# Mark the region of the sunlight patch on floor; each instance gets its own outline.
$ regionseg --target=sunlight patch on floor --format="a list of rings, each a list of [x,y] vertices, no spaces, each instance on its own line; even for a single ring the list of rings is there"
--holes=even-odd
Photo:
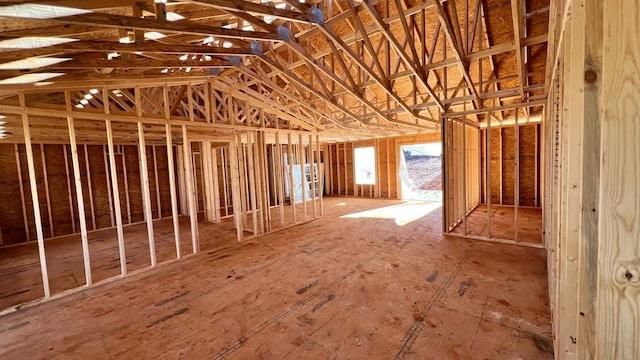
[[[340,218],[366,218],[389,219],[393,219],[398,226],[403,226],[419,219],[427,215],[443,205],[439,202],[409,201],[401,204],[374,209],[361,212],[344,215]]]

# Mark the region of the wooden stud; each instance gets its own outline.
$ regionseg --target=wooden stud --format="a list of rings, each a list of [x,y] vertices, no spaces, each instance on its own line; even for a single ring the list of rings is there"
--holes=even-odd
[[[114,209],[113,196],[111,181],[111,177],[109,174],[109,161],[106,155],[113,150],[108,150],[107,145],[103,145],[103,160],[105,167],[105,178],[107,186],[108,197],[109,205],[109,211],[110,215],[111,227],[115,227]]]
[[[518,220],[519,197],[519,176],[520,172],[519,145],[519,134],[518,115],[518,111],[516,108],[515,113],[514,131],[515,135],[515,153],[514,158],[515,162],[514,171],[515,172],[514,177],[514,241],[518,244],[518,226],[519,218]]]
[[[36,177],[29,122],[29,118],[27,114],[23,112],[22,117],[23,130],[26,152],[27,162],[31,193],[36,231],[41,274],[43,284],[44,298],[47,299],[51,296],[49,284],[46,255],[45,253],[44,240],[39,202]],[[20,92],[19,97],[20,105],[25,107],[25,100],[24,93]],[[88,282],[90,283],[90,276],[89,274]],[[17,166],[20,166],[19,161]],[[28,228],[26,230],[28,233]]]
[[[237,134],[234,133],[234,139],[229,145],[229,155],[230,173],[232,188],[231,194],[232,198],[233,213],[237,239],[238,242],[242,241],[243,237],[243,230],[244,226],[241,211],[241,206],[239,176],[239,169],[238,153],[236,150],[240,147],[238,140]]]
[[[256,235],[258,234],[258,216],[257,199],[256,173],[254,152],[255,142],[254,132],[247,132],[247,154],[248,174],[247,174],[249,186],[249,190],[250,204],[252,216],[252,222],[253,234]]]
[[[113,194],[113,198],[118,245],[121,271],[121,275],[127,275],[127,270],[125,248],[123,230],[123,228],[120,199],[117,168],[115,160],[113,135],[111,121],[107,119],[105,120],[105,124],[107,139],[107,144],[109,157],[111,182],[111,187]],[[102,89],[106,99],[106,89]]]
[[[185,168],[186,195],[187,199],[189,214],[191,228],[192,246],[193,252],[194,254],[199,252],[199,232],[196,205],[197,199],[193,197],[195,196],[195,188],[192,165],[191,144],[188,138],[188,131],[186,125],[182,125],[183,145],[183,164]]]
[[[170,191],[171,201],[172,217],[176,251],[176,257],[181,259],[180,231],[179,228],[179,221],[178,204],[176,190],[176,183],[174,165],[173,142],[171,125],[167,124],[165,127],[165,131],[167,155],[168,171]],[[167,94],[166,89],[165,90],[165,94]],[[165,104],[169,104],[166,101]]]
[[[486,176],[487,186],[486,191],[487,197],[486,201],[487,203],[487,238],[491,240],[491,227],[492,223],[491,214],[491,188],[490,184],[491,172],[490,162],[491,144],[491,123],[492,121],[488,112],[487,115],[487,119],[486,142],[486,154],[485,158],[486,162]]]
[[[343,157],[344,175],[345,179],[344,180],[345,191],[345,195],[349,196],[348,187],[348,178],[347,173],[348,175],[347,162],[347,144],[343,142]],[[354,178],[355,180],[355,175]]]
[[[304,220],[305,222],[307,219],[307,193],[306,168],[307,162],[305,154],[306,153],[304,149],[303,138],[302,134],[299,134],[298,139],[299,143],[298,148],[298,162],[300,167],[301,179],[301,190]]]
[[[84,144],[84,155],[87,174],[87,185],[89,197],[89,201],[91,213],[92,226],[93,230],[96,230],[96,223],[95,210],[93,198],[93,192],[91,184],[91,178],[89,162],[88,153],[88,149],[87,144]]]
[[[291,133],[288,133],[288,145],[287,149],[288,153],[287,161],[289,177],[289,193],[290,203],[292,207],[293,213],[293,224],[297,223],[297,219],[295,197],[295,188],[294,183],[293,168],[294,164],[293,164],[292,141],[292,137]]]
[[[391,198],[391,180],[390,161],[389,142],[389,138],[386,138],[385,141],[386,161],[386,165],[387,185],[387,196],[390,200]]]
[[[229,198],[228,179],[229,173],[227,172],[228,166],[227,168],[228,161],[229,147],[225,148],[221,148],[222,175],[224,184],[223,189],[224,196],[225,216],[229,216]]]
[[[123,174],[125,190],[125,196],[127,212],[128,224],[132,224],[132,220],[131,207],[128,183],[128,174],[126,164],[126,157],[125,152],[123,147],[123,151],[121,155],[123,167]]]
[[[151,266],[156,266],[157,262],[156,258],[155,243],[155,239],[153,225],[153,218],[152,214],[150,190],[146,148],[144,136],[144,128],[141,122],[138,125],[139,158],[141,179],[143,206],[147,228]],[[139,89],[136,89],[136,93],[139,93]]]
[[[214,222],[219,223],[221,219],[220,199],[219,196],[220,192],[218,179],[219,179],[218,167],[217,156],[217,149],[210,149],[211,155],[211,163],[213,174],[213,184],[212,182],[213,188],[213,194],[212,194],[214,217]]]
[[[278,195],[278,202],[280,213],[280,224],[282,228],[285,222],[284,205],[284,191],[283,170],[282,168],[283,166],[282,147],[280,143],[280,132],[275,132],[276,153],[275,170],[277,174],[276,182]]]
[[[320,144],[320,136],[316,134],[316,148],[317,156],[319,185],[320,211],[320,216],[324,216],[324,211],[323,194],[322,189],[324,189],[324,182],[325,177],[319,175],[324,173],[325,172],[321,171],[321,166],[324,167],[324,163],[321,161]]]
[[[177,145],[177,154],[176,161],[177,159],[178,182],[178,187],[180,203],[180,214],[185,215],[189,213],[187,202],[187,195],[185,175],[185,161],[184,156],[185,152],[184,149],[184,145]]]
[[[23,180],[22,176],[21,163],[19,153],[19,147],[17,143],[14,144],[15,149],[15,153],[17,166],[17,171],[19,186],[20,186],[21,202],[24,225],[27,242],[31,241],[27,214]]]
[[[313,135],[309,135],[308,140],[309,138],[309,144],[308,148],[309,154],[309,158],[311,181],[311,195],[313,210],[313,217],[316,218],[318,217],[317,211],[316,196],[317,187],[316,186],[316,173],[315,169],[316,165],[313,146],[312,147],[313,141]],[[319,166],[319,159],[318,164]]]
[[[73,117],[69,116],[67,119],[69,134],[74,176],[78,214],[80,223],[81,237],[85,274],[86,285],[88,286],[92,285],[92,278],[88,243],[86,221],[84,206],[83,192],[82,187],[79,162],[74,123]],[[67,109],[71,109],[71,97],[69,91],[65,91],[65,96]]]
[[[72,195],[72,191],[70,178],[69,169],[67,149],[67,145],[63,143],[63,152],[65,163],[65,168],[67,184],[68,191],[69,203],[70,214],[72,226],[72,232],[76,234],[75,218],[75,214],[73,206]],[[21,195],[23,194],[22,187],[22,183],[20,180],[21,188]],[[18,148],[16,143],[16,157],[17,155]],[[18,173],[19,177],[20,179],[20,173]],[[25,217],[24,217],[26,222],[26,215]],[[19,172],[21,170],[18,168]],[[24,199],[22,203],[24,204]],[[18,164],[19,166],[19,161]]]
[[[156,193],[156,201],[158,214],[158,218],[161,219],[162,218],[161,199],[160,193],[159,178],[157,162],[156,146],[152,145],[153,168],[154,170],[155,187]]]
[[[48,179],[47,167],[46,162],[46,158],[43,144],[40,144],[40,148],[42,164],[43,175],[44,179],[45,191],[49,224],[51,237],[55,236],[54,226],[53,222],[51,204],[49,188]],[[0,243],[1,246],[1,240]]]

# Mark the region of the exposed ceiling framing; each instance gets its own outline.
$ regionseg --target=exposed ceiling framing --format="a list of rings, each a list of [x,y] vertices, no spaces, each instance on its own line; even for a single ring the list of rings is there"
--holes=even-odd
[[[461,112],[478,125],[486,120],[481,110],[525,102],[537,103],[545,97],[545,69],[549,0],[368,0],[302,0],[251,1],[239,0],[137,1],[133,0],[49,1],[6,1],[0,7],[0,111],[6,123],[19,116],[18,94],[24,94],[26,107],[36,114],[49,108],[58,111],[66,107],[64,93],[69,90],[76,119],[90,119],[107,105],[110,114],[127,117],[140,110],[145,117],[165,119],[163,94],[166,90],[171,100],[167,119],[179,118],[194,119],[220,127],[256,126],[311,131],[347,139],[439,131],[440,117]],[[14,84],[16,76],[43,76],[41,81]],[[510,116],[510,109],[499,112],[499,122]],[[6,129],[3,141],[10,141],[12,132]],[[533,106],[531,112],[540,112],[542,108]]]

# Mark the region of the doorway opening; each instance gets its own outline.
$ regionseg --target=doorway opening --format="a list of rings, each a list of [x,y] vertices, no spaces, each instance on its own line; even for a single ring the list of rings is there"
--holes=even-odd
[[[438,202],[442,202],[442,168],[441,157],[442,151],[441,142],[436,143],[427,143],[404,145],[400,146],[400,169],[399,174],[401,185],[402,200],[416,200]]]

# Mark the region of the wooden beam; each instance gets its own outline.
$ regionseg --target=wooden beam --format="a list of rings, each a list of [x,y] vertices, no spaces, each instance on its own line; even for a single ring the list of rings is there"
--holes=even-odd
[[[459,27],[456,29],[452,28],[449,18],[440,0],[433,0],[435,6],[437,10],[437,14],[447,39],[454,53],[458,66],[465,81],[474,98],[476,108],[480,107],[481,104],[478,92],[468,70],[468,61],[464,60],[465,53],[459,36],[455,36],[459,33]]]
[[[144,135],[144,129],[143,124],[139,122],[138,125],[138,134],[139,158],[142,191],[143,207],[147,229],[147,235],[148,239],[151,264],[152,267],[156,266],[157,262],[156,258],[155,241],[151,203],[147,157]],[[136,90],[136,97],[139,98],[139,87]]]
[[[258,15],[267,16],[272,16],[282,20],[312,24],[314,23],[313,18],[310,14],[300,12],[287,9],[281,9],[263,4],[239,0],[228,1],[224,0],[189,0],[188,2],[194,3],[222,10],[245,12]]]
[[[29,118],[27,114],[23,114],[22,117],[23,132],[25,139],[25,144],[29,177],[34,216],[38,246],[38,250],[42,282],[43,280],[44,299],[48,299],[51,295],[48,274],[47,263],[44,244],[44,239],[37,186],[35,167],[29,125]],[[19,93],[19,99],[21,106],[25,106],[25,100],[24,93]],[[28,226],[24,231],[29,232]],[[20,167],[20,163],[18,161],[18,167]]]
[[[124,240],[119,188],[118,179],[118,172],[115,160],[112,125],[110,120],[105,120],[105,124],[110,168],[111,186],[113,194],[113,199],[118,246],[119,255],[120,261],[121,275],[126,275],[127,273],[126,257]],[[103,94],[106,98],[108,94],[106,89],[103,89]],[[105,110],[108,114],[108,107],[105,107]],[[109,178],[109,173],[105,175]]]
[[[187,125],[182,125],[183,149],[183,163],[185,175],[186,189],[186,195],[188,206],[188,212],[190,220],[191,229],[192,245],[193,252],[194,254],[199,252],[199,234],[197,214],[197,200],[195,197],[195,190],[193,173],[191,144],[188,138],[188,134]]]
[[[77,203],[78,215],[80,223],[81,238],[86,284],[88,286],[92,285],[92,278],[89,251],[87,234],[86,219],[80,170],[74,123],[74,118],[68,115],[67,119],[69,134],[70,146],[72,158]],[[65,91],[65,100],[67,109],[70,110],[71,106],[71,102],[70,91]]]
[[[381,19],[377,11],[373,6],[373,5],[367,2],[363,2],[363,7],[368,13],[380,30],[387,39],[394,50],[400,58],[404,61],[406,65],[425,88],[429,95],[430,95],[437,106],[442,112],[447,110],[433,89],[428,83],[428,80],[423,71],[422,71],[417,67],[415,62],[411,59],[397,39],[391,32],[384,22]],[[437,119],[432,122],[438,123]]]
[[[75,24],[88,25],[112,28],[124,28],[138,30],[176,33],[218,37],[241,40],[261,40],[280,41],[277,35],[265,32],[249,31],[221,28],[201,24],[187,20],[160,23],[151,19],[120,15],[103,13],[88,13],[55,18],[50,20],[70,24]]]
[[[520,0],[511,0],[512,20],[513,20],[514,36],[516,56],[516,63],[518,71],[519,81],[519,87],[521,100],[525,101],[525,95],[524,88],[527,81],[526,77],[524,60],[522,52],[523,50],[521,46],[522,22],[522,16],[520,11],[521,7],[521,3]]]

